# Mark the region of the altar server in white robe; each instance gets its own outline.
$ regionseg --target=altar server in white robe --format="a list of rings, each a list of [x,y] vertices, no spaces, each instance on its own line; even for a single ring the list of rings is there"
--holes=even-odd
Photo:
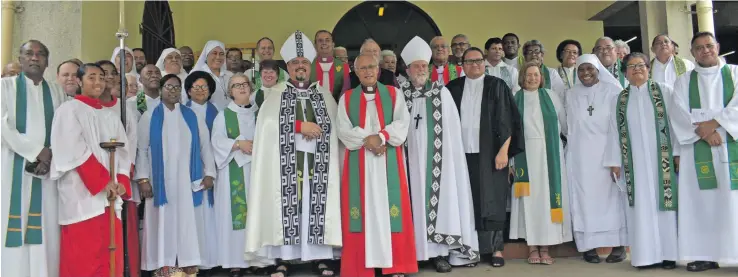
[[[162,75],[173,74],[177,75],[181,80],[185,80],[188,74],[182,66],[182,62],[181,53],[178,49],[174,48],[168,48],[163,50],[159,58],[156,63],[156,67],[160,69]],[[183,97],[187,97],[184,94]]]
[[[697,62],[695,69],[682,75],[676,82],[674,92],[675,110],[670,113],[675,134],[682,146],[681,150],[678,205],[679,255],[680,260],[694,260],[686,268],[690,271],[700,271],[717,268],[719,263],[734,264],[738,263],[738,199],[738,143],[738,133],[738,66],[725,64],[718,56],[719,46],[712,33],[702,32],[694,35],[691,44],[691,52]]]
[[[516,155],[514,161],[517,177],[514,186],[511,206],[510,239],[525,239],[530,248],[528,262],[532,264],[553,264],[554,260],[549,254],[549,246],[572,241],[572,233],[567,176],[563,147],[559,134],[567,135],[566,114],[563,105],[553,91],[544,88],[544,80],[537,63],[526,63],[521,68],[522,75],[519,84],[523,88],[514,95],[523,120],[526,152]]]
[[[335,117],[336,105],[331,93],[320,88],[317,83],[309,83],[311,64],[316,55],[316,50],[306,35],[299,31],[290,35],[279,53],[287,62],[290,79],[284,93],[268,96],[259,108],[253,152],[251,184],[246,202],[256,210],[249,213],[246,222],[245,256],[247,260],[270,259],[314,261],[315,270],[324,276],[334,276],[337,272],[330,268],[330,262],[326,261],[334,258],[334,249],[342,245],[340,223],[339,194],[340,186],[338,156],[338,139]],[[289,269],[287,263],[280,263],[272,276],[287,276]]]
[[[248,215],[248,207],[247,199],[251,182],[251,167],[254,133],[256,125],[256,110],[259,108],[250,101],[252,90],[250,80],[242,73],[236,73],[229,81],[229,94],[232,100],[226,109],[218,114],[213,124],[212,143],[214,151],[214,156],[218,169],[218,176],[215,188],[216,209],[217,247],[217,255],[218,265],[230,270],[232,275],[247,267],[261,267],[273,264],[274,260],[265,259],[257,260],[245,260],[244,251],[246,235],[245,231],[246,219]]]
[[[0,275],[5,276],[32,277],[58,276],[59,250],[59,227],[57,219],[57,200],[58,196],[56,182],[48,179],[49,164],[52,159],[52,151],[49,147],[49,138],[54,111],[66,98],[64,91],[57,83],[43,80],[43,73],[48,64],[49,51],[47,47],[38,41],[30,41],[22,44],[19,59],[23,72],[17,76],[3,78],[1,83],[2,125],[2,184],[0,192],[2,199],[2,251],[3,255]],[[28,164],[39,161],[36,174],[24,170]],[[28,212],[41,214],[40,218],[35,219]],[[32,228],[39,225],[40,229]]]
[[[653,39],[651,47],[651,51],[655,54],[656,57],[650,61],[650,75],[653,80],[658,83],[664,83],[672,88],[677,79],[687,72],[688,72],[694,69],[694,63],[686,59],[679,57],[675,54],[675,47],[674,43],[668,35],[664,34],[660,34]]]
[[[439,82],[430,83],[427,68],[432,55],[430,47],[422,38],[415,36],[404,48],[401,55],[408,67],[407,71],[409,80],[402,76],[398,78],[411,118],[415,119],[408,132],[407,144],[408,150],[408,172],[413,209],[416,251],[418,261],[432,260],[438,272],[451,272],[451,265],[459,266],[479,262],[479,251],[477,233],[474,227],[474,214],[467,166],[461,140],[455,139],[455,134],[461,134],[459,114],[449,91]]]
[[[600,260],[596,249],[600,247],[615,247],[606,261],[610,263],[620,262],[625,259],[626,254],[625,249],[627,238],[624,201],[625,195],[613,181],[608,167],[603,166],[601,162],[605,156],[607,139],[610,135],[609,123],[615,108],[614,103],[623,88],[601,64],[594,54],[586,54],[579,57],[576,64],[578,81],[568,93],[565,106],[566,110],[569,142],[566,154],[571,208],[574,236],[578,251],[583,253],[585,261],[598,264]]]
[[[209,101],[213,103],[220,110],[224,109],[230,101],[230,99],[227,95],[227,85],[230,77],[234,74],[227,70],[227,66],[225,62],[226,55],[225,50],[226,49],[223,43],[215,40],[211,40],[206,43],[200,56],[191,72],[194,71],[204,71],[210,73],[216,84],[216,89]],[[183,97],[181,100],[183,104],[187,101]],[[187,95],[184,91],[182,96]]]
[[[677,195],[676,186],[679,156],[679,143],[669,123],[669,117],[673,109],[671,105],[672,90],[669,86],[649,80],[649,73],[648,57],[642,53],[634,52],[625,57],[623,63],[627,68],[625,73],[630,85],[616,97],[610,119],[608,140],[603,165],[610,168],[617,178],[620,190],[627,193],[626,214],[631,265],[638,267],[649,267],[655,264],[669,270],[675,268],[678,257],[677,246]]]
[[[567,88],[556,69],[547,67],[544,63],[545,49],[542,43],[537,40],[532,40],[525,43],[522,48],[523,54],[525,58],[525,62],[532,62],[540,67],[541,77],[544,84],[544,88],[552,91],[559,97],[560,103],[565,103],[566,93]],[[522,80],[523,71],[519,71],[518,78]]]
[[[169,74],[162,79],[162,103],[143,114],[138,126],[138,150],[135,177],[144,195],[150,199],[145,202],[144,231],[142,242],[142,270],[166,272],[173,268],[182,268],[186,274],[194,274],[201,263],[195,208],[202,205],[207,205],[204,199],[208,197],[203,191],[213,187],[215,168],[207,125],[189,108],[180,104],[181,83],[177,76]]]
[[[488,39],[485,45],[486,54],[485,65],[485,74],[488,75],[500,78],[508,85],[513,92],[519,90],[518,81],[518,69],[509,65],[502,60],[504,58],[503,41],[498,37]]]

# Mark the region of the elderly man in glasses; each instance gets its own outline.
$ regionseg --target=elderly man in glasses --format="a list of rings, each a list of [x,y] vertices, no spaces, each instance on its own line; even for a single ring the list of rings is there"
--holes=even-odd
[[[607,37],[600,37],[596,42],[592,52],[596,55],[602,64],[618,81],[622,87],[627,87],[628,82],[621,70],[621,62],[618,56],[616,49],[615,43],[611,38]]]

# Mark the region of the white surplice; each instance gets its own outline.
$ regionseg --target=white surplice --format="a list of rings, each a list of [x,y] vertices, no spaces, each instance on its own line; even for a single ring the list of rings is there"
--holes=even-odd
[[[690,113],[689,102],[689,84],[691,72],[687,72],[676,81],[674,91],[674,109],[669,110],[674,131],[681,145],[678,206],[679,254],[680,260],[714,261],[719,263],[734,264],[738,263],[738,205],[738,190],[731,190],[726,141],[728,134],[738,139],[738,85],[729,104],[724,105],[721,69],[725,63],[720,61],[719,65],[707,68],[696,66],[694,70],[698,73],[699,90],[702,110],[714,114],[714,118],[721,126],[717,130],[723,141],[723,145],[711,148],[718,188],[709,190],[700,190],[695,170],[693,143],[700,139],[695,132],[694,120],[695,114]],[[734,84],[738,84],[738,66],[728,64]]]
[[[16,128],[16,76],[2,79],[1,87],[2,121],[2,184],[0,193],[2,201],[2,218],[0,223],[2,227],[2,251],[3,255],[0,275],[5,276],[30,277],[51,277],[58,276],[59,266],[59,232],[57,203],[58,195],[56,181],[49,180],[47,175],[42,178],[42,221],[43,245],[33,245],[25,244],[20,247],[4,247],[6,238],[12,183],[14,157],[16,153],[23,157],[26,162],[34,162],[44,146],[46,132],[43,101],[43,89],[41,83],[36,87],[30,79],[26,78],[26,93],[27,97],[26,120],[26,134],[20,134]],[[32,176],[23,169],[21,210],[22,228],[25,237],[26,225],[30,203]],[[67,99],[63,90],[55,81],[48,82],[54,109]]]
[[[154,270],[166,266],[175,266],[184,267],[201,265],[201,259],[195,210],[192,193],[194,189],[202,189],[201,180],[190,181],[190,162],[191,132],[180,110],[183,106],[177,103],[173,111],[164,107],[162,136],[165,188],[168,203],[158,207],[154,206],[154,198],[145,201],[144,231],[141,241],[141,266],[143,270]],[[150,151],[150,125],[152,113],[156,107],[149,106],[147,112],[143,114],[138,126],[138,149],[135,175],[134,180],[148,179],[154,187],[151,170],[152,158]],[[204,119],[197,118],[200,141],[200,149],[203,162],[203,176],[216,177],[215,166],[211,150],[210,137]],[[202,205],[207,205],[207,193],[204,191]]]
[[[527,166],[530,178],[530,196],[517,198],[512,195],[510,229],[510,239],[526,239],[528,245],[544,246],[551,245],[557,245],[565,242],[572,241],[572,233],[567,176],[564,150],[561,142],[559,141],[561,176],[561,190],[563,217],[563,223],[554,223],[551,219],[550,193],[549,186],[547,157],[544,125],[538,92],[522,90],[516,93],[525,93],[524,102],[525,107],[523,113],[525,144],[525,151],[528,162]],[[558,128],[561,133],[566,134],[566,116],[564,108],[554,92],[550,90],[546,90],[558,114]]]
[[[646,83],[640,87],[631,85],[626,117],[630,139],[634,179],[634,205],[630,207],[626,196],[623,201],[626,210],[626,214],[631,264],[635,266],[644,266],[660,263],[665,260],[678,261],[677,234],[677,211],[659,211],[659,190],[662,185],[659,181],[658,175],[662,165],[658,161],[661,154],[657,144],[656,124],[653,106]],[[613,111],[610,116],[608,141],[603,166],[608,167],[622,167],[622,162],[617,123],[617,111]],[[671,103],[672,92],[671,88],[659,83],[668,115],[672,113]],[[673,156],[679,156],[679,143],[671,127],[671,144]],[[625,192],[625,180],[622,174],[618,184]]]
[[[329,176],[328,178],[324,238],[323,244],[313,244],[308,242],[309,232],[300,231],[300,245],[284,245],[284,231],[282,221],[282,179],[279,148],[279,128],[280,96],[276,94],[265,96],[265,100],[260,107],[252,155],[252,173],[247,202],[251,208],[246,225],[245,257],[249,260],[266,259],[300,260],[304,261],[334,259],[334,248],[341,246],[340,195],[340,178],[338,156],[338,129],[336,123],[336,104],[330,92],[317,88],[323,97],[326,110],[331,121]],[[310,204],[310,197],[302,197],[299,227],[303,230],[309,228]],[[308,141],[300,134],[295,134],[295,146],[298,150],[310,153],[316,151],[316,140]],[[302,189],[301,195],[306,196],[310,195],[311,179],[305,177],[299,185]],[[310,99],[300,99],[303,108],[311,105]],[[309,168],[307,154],[302,162],[305,169]],[[295,87],[290,83],[286,83],[289,87]],[[317,82],[309,86],[318,86]]]
[[[246,241],[246,229],[233,230],[231,207],[231,195],[229,163],[235,160],[242,171],[245,189],[243,200],[247,199],[249,193],[252,156],[244,153],[237,149],[233,149],[236,140],[253,140],[256,124],[255,116],[256,106],[245,108],[240,107],[231,101],[227,108],[232,110],[236,113],[240,135],[234,139],[228,138],[224,112],[220,112],[213,122],[212,143],[214,156],[218,171],[217,183],[214,188],[215,192],[216,212],[215,224],[217,232],[211,235],[217,237],[217,244],[213,246],[217,248],[217,265],[227,268],[247,268],[253,266],[261,267],[273,264],[274,260],[263,259],[254,261],[247,261],[244,257]]]
[[[568,90],[564,82],[561,78],[556,68],[547,67],[549,74],[551,83],[547,84],[559,99],[560,103],[566,103],[567,91]],[[546,79],[542,76],[541,76],[542,81]],[[514,93],[518,90],[515,90]]]
[[[516,70],[514,71],[519,71],[519,63],[518,61],[520,57],[518,56],[517,56],[512,59],[509,59],[505,57],[503,57],[503,61],[508,65],[514,68]]]
[[[659,83],[663,83],[671,87],[673,87],[678,77],[675,67],[673,55],[665,64],[660,62],[658,59],[654,59],[651,68],[651,79]],[[695,68],[694,64],[690,61],[686,59],[682,59],[684,62],[686,69],[685,73],[691,71]]]
[[[365,149],[364,171],[373,173],[365,175],[364,205],[366,211],[372,211],[372,216],[367,216],[364,220],[366,268],[387,268],[392,266],[392,247],[387,184],[386,169],[386,157],[376,155]],[[348,150],[357,150],[364,145],[363,139],[371,135],[377,134],[381,131],[375,100],[375,94],[365,94],[361,95],[367,100],[364,129],[358,126],[353,127],[346,109],[345,95],[340,98],[338,106],[338,131],[339,137]],[[396,92],[392,123],[385,126],[384,130],[391,136],[387,142],[381,134],[384,143],[393,146],[400,146],[405,142],[410,121],[410,116],[401,90],[395,88]]]
[[[485,74],[496,77],[501,79],[510,87],[512,92],[518,91],[520,88],[518,84],[518,70],[504,62],[500,61],[497,65],[494,66],[490,64],[488,60],[485,60]]]
[[[575,241],[579,252],[583,252],[600,247],[615,247],[627,245],[627,234],[624,203],[626,196],[612,180],[609,168],[601,164],[605,155],[611,117],[615,114],[615,101],[621,90],[617,85],[600,81],[589,88],[579,82],[568,93],[567,97],[566,110],[568,137],[566,160],[572,220]]]
[[[442,157],[441,174],[437,221],[434,227],[437,234],[450,235],[456,237],[461,237],[463,245],[468,246],[478,255],[479,251],[477,233],[475,229],[473,204],[469,178],[464,149],[461,140],[457,139],[461,131],[461,125],[457,109],[450,93],[446,88],[441,88],[442,115],[441,122],[443,127],[442,134]],[[457,246],[455,251],[445,243],[440,244],[428,241],[427,224],[427,209],[430,205],[426,203],[427,195],[427,160],[432,158],[428,152],[428,143],[433,143],[428,136],[427,127],[428,122],[426,105],[433,105],[428,98],[419,97],[414,99],[411,113],[412,123],[408,131],[407,144],[409,164],[409,177],[412,205],[413,206],[416,253],[418,261],[423,261],[440,256],[449,256],[450,263],[457,266],[471,263],[475,261],[460,253]],[[417,122],[414,118],[420,118]]]
[[[130,163],[135,165],[135,154],[137,151],[137,124],[136,115],[141,115],[136,109],[135,104],[132,104],[126,100],[126,121],[125,132],[126,132],[128,141],[125,145],[126,150],[131,156],[129,159]],[[130,200],[138,204],[141,202],[139,190],[137,184],[133,183],[132,186],[132,194]],[[121,114],[120,104],[121,102],[119,98],[116,98],[114,106],[108,107],[103,107],[103,109],[107,109],[111,111],[120,118]]]

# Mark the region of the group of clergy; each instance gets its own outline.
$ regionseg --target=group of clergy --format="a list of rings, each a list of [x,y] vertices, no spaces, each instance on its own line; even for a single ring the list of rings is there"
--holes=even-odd
[[[393,72],[396,60],[371,39],[365,41],[351,66],[335,51],[331,32],[320,30],[312,40],[299,30],[289,36],[279,52],[285,64],[273,60],[274,42],[268,37],[258,41],[260,62],[244,74],[243,68],[232,66],[243,57],[219,41],[208,41],[196,62],[190,48],[163,50],[156,64],[146,64],[142,49],[115,49],[111,59],[87,64],[72,59],[57,66],[58,82],[47,82],[43,77],[51,51],[40,41],[30,40],[19,48],[19,75],[2,78],[2,187],[3,275],[43,277],[123,276],[124,270],[137,277],[142,269],[156,276],[206,276],[221,266],[232,276],[267,273],[274,277],[288,277],[296,263],[310,262],[317,276],[369,277],[379,268],[384,276],[400,277],[418,272],[418,261],[429,261],[438,272],[450,272],[453,267],[473,267],[483,260],[495,267],[504,267],[504,240],[524,238],[529,246],[528,264],[552,265],[548,247],[574,241],[586,262],[599,263],[598,247],[613,248],[605,262],[623,262],[629,245],[632,266],[675,268],[677,261],[689,261],[688,271],[703,271],[738,262],[738,95],[738,68],[718,58],[719,45],[712,33],[696,33],[690,44],[696,64],[675,55],[675,43],[665,34],[653,38],[654,58],[632,52],[619,59],[615,42],[607,36],[597,40],[591,54],[583,54],[579,41],[565,40],[555,50],[561,66],[553,69],[543,64],[545,49],[539,40],[529,40],[521,46],[515,33],[488,40],[482,49],[470,45],[465,35],[454,36],[450,47],[442,36],[428,42],[415,36],[400,53],[406,72]],[[125,74],[129,84],[121,92],[118,74]],[[137,209],[144,209],[140,239]]]

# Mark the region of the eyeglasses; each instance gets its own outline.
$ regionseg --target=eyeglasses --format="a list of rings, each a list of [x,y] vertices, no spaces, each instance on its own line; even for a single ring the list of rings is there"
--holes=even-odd
[[[577,55],[579,54],[578,50],[563,50],[562,53],[565,54],[573,55]]]
[[[542,51],[537,49],[535,50],[531,50],[526,52],[526,55],[538,55],[542,54]]]
[[[181,90],[181,85],[175,85],[169,84],[165,84],[163,87],[164,89],[172,91]]]
[[[209,86],[207,85],[193,85],[192,88],[192,90],[205,91],[209,89]]]
[[[434,50],[441,50],[446,49],[449,47],[446,45],[432,45],[431,49],[432,48]]]
[[[245,82],[241,83],[235,83],[231,85],[231,89],[239,89],[250,88],[250,84],[248,82]]]
[[[639,63],[637,64],[627,65],[627,68],[630,69],[644,69],[646,68],[646,64],[644,63]]]
[[[294,60],[290,61],[290,64],[295,65],[301,65],[299,64],[305,65],[309,65],[307,66],[311,65],[310,61],[306,60]]]
[[[463,47],[467,45],[469,43],[464,42],[461,42],[457,43],[453,43],[452,42],[451,47]]]
[[[480,65],[484,63],[484,59],[472,59],[474,60],[467,59],[462,62],[466,65],[474,65],[472,64]]]
[[[368,66],[357,68],[357,71],[366,72],[376,71],[375,70],[379,67],[376,65],[368,65]]]
[[[610,52],[614,50],[615,48],[611,46],[606,46],[608,47],[597,47],[593,50],[596,52]]]

